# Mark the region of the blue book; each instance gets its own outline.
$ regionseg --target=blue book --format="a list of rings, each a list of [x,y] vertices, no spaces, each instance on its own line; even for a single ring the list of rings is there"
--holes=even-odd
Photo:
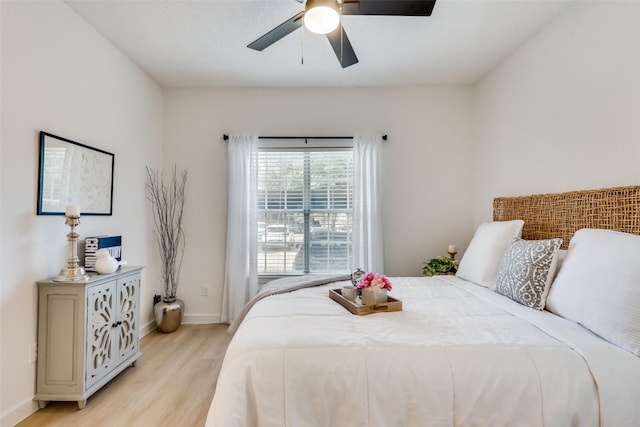
[[[85,238],[85,269],[88,271],[95,271],[96,251],[100,249],[106,249],[117,261],[121,261],[122,255],[122,236],[111,236],[105,235],[103,236],[94,236]]]

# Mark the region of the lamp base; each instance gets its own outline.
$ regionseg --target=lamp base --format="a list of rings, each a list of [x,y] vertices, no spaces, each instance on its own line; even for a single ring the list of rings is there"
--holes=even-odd
[[[84,282],[88,281],[90,277],[86,272],[84,267],[79,266],[74,268],[68,268],[61,270],[60,275],[52,280],[54,281],[65,282]]]

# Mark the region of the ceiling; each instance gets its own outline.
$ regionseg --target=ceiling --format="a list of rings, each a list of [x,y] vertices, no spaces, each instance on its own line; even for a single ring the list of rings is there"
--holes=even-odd
[[[566,8],[570,2],[557,0],[438,0],[431,17],[343,16],[342,22],[360,62],[343,70],[325,36],[316,35],[300,28],[260,53],[245,46],[302,10],[304,5],[294,0],[210,0],[206,1],[164,0],[125,1],[117,0],[104,1],[68,0],[67,4],[163,87],[355,87],[440,84],[469,84],[477,81]]]

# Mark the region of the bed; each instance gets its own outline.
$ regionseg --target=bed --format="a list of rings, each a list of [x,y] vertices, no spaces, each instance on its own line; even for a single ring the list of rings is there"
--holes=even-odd
[[[320,284],[262,298],[246,313],[227,350],[207,420],[207,426],[486,426],[626,426],[640,423],[640,270],[640,186],[512,198],[494,199],[494,222],[479,226],[455,276],[392,278],[392,296],[403,301],[402,311],[355,316],[328,297],[329,290],[341,287],[349,281]],[[540,264],[528,269],[528,285],[511,294],[522,270],[522,253]],[[540,242],[548,249],[542,257]]]

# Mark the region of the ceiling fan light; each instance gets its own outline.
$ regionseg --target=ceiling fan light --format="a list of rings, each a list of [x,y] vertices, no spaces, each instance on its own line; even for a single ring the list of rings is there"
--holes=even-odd
[[[326,34],[335,30],[338,26],[340,22],[340,16],[335,8],[323,5],[309,8],[305,13],[304,18],[304,26],[310,31],[317,34]]]

